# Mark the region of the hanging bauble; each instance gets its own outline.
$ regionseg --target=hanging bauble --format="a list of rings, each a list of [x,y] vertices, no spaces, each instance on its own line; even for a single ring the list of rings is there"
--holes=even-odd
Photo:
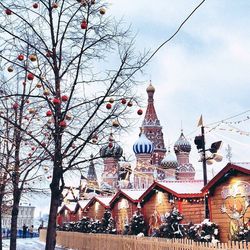
[[[67,95],[63,95],[61,98],[61,99],[63,102],[67,102],[68,100],[68,96]]]
[[[114,99],[112,98],[110,98],[109,101],[110,103],[114,103]]]
[[[68,112],[65,116],[65,119],[69,121],[70,120],[72,120],[72,114]]]
[[[139,109],[137,112],[138,115],[142,115],[143,113],[142,109]]]
[[[33,62],[37,60],[37,58],[35,54],[31,54],[29,57],[29,59]]]
[[[31,150],[34,151],[36,149],[33,145],[33,147],[31,147]]]
[[[59,105],[61,103],[60,99],[56,98],[53,98],[53,104],[55,105]]]
[[[132,107],[133,105],[132,101],[129,101],[127,104],[128,107]]]
[[[107,109],[111,109],[112,107],[113,106],[109,103],[107,103],[106,106]]]
[[[50,110],[49,109],[46,113],[47,118],[48,117],[52,116],[52,111]]]
[[[18,55],[17,59],[20,61],[23,61],[24,60],[24,56],[25,55],[22,54]]]
[[[98,140],[98,136],[96,134],[92,136],[91,140],[93,144],[96,144]]]
[[[52,2],[52,8],[56,9],[56,7],[57,9],[59,5],[57,4],[59,3],[54,2],[53,4]]]
[[[13,72],[14,70],[12,66],[10,66],[7,68],[8,72]]]
[[[95,0],[91,0],[91,4],[95,4]]]
[[[29,104],[30,102],[29,98],[28,100],[27,98],[26,103]]]
[[[12,106],[13,109],[16,110],[17,110],[19,106],[18,103],[14,103]]]
[[[87,29],[87,21],[84,19],[81,24],[81,29]]]
[[[44,142],[42,142],[41,145],[42,147],[46,147],[46,143]]]
[[[41,84],[40,82],[36,84],[37,89],[38,88],[41,88],[42,86],[42,82]]]
[[[74,144],[73,143],[71,147],[74,149],[76,148],[76,145]]]
[[[59,122],[59,126],[62,128],[66,128],[67,126],[66,122],[64,120]]]
[[[38,3],[33,3],[33,8],[37,9],[39,7]]]
[[[113,147],[113,143],[111,141],[108,145],[109,148],[112,148]]]
[[[50,95],[50,93],[49,89],[44,89],[43,95],[48,96]]]
[[[34,79],[34,75],[31,73],[30,72],[27,76],[27,79],[32,81]]]
[[[118,120],[113,120],[112,122],[112,126],[117,127],[121,126],[120,125]]]
[[[13,12],[9,9],[5,9],[6,16],[7,15],[11,15],[12,13]]]
[[[36,110],[34,108],[30,108],[29,111],[30,114],[32,114],[36,113]]]
[[[51,51],[47,51],[46,53],[46,57],[51,57],[52,56],[52,52]]]
[[[106,9],[102,7],[102,8],[99,9],[99,13],[102,15],[104,15],[106,13]]]
[[[125,98],[122,98],[121,101],[122,104],[126,104],[126,102],[127,102]]]

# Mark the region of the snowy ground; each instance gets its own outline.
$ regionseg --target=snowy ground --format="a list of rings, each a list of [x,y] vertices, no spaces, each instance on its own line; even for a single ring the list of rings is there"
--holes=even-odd
[[[31,238],[27,238],[25,239],[17,239],[17,250],[44,250],[45,248],[45,244],[39,241],[39,239],[37,238],[29,239]],[[9,250],[9,239],[7,240],[3,240],[3,250]],[[57,247],[56,246],[55,250],[66,250],[65,248]]]

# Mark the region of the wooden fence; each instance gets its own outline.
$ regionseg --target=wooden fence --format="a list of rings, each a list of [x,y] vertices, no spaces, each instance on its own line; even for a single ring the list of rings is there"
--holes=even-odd
[[[250,249],[246,242],[237,242],[221,243],[214,245],[206,243],[200,243],[185,239],[171,239],[156,238],[146,237],[124,236],[118,235],[96,234],[88,234],[73,232],[69,232],[57,231],[57,245],[60,246],[76,250],[142,250],[209,250],[213,249],[232,250],[245,250]],[[40,230],[40,240],[45,242],[46,238],[46,230]]]

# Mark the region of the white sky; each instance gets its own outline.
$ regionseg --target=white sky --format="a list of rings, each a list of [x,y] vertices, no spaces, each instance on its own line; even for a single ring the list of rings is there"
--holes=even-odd
[[[201,165],[198,161],[199,156],[192,138],[200,133],[197,124],[200,114],[203,114],[205,125],[222,120],[250,109],[249,100],[249,84],[250,78],[249,74],[250,64],[250,17],[249,13],[250,1],[240,0],[207,0],[202,6],[184,26],[176,37],[161,50],[146,67],[143,75],[137,76],[144,84],[138,89],[145,98],[146,105],[147,96],[145,91],[150,79],[155,87],[155,106],[163,129],[166,147],[174,143],[180,135],[181,123],[186,137],[190,138],[192,144],[191,161],[196,169],[198,178],[202,177]],[[133,31],[137,34],[136,45],[138,50],[153,49],[173,34],[181,23],[200,1],[174,0],[164,0],[159,1],[141,0],[133,1],[129,0],[109,0],[110,6],[106,14],[114,15],[118,18],[123,17],[125,22],[132,25]],[[228,124],[222,124],[211,132],[206,134],[207,145],[217,140],[223,140],[221,152],[224,156],[224,162],[207,167],[210,177],[213,169],[215,173],[227,163],[225,147],[229,144],[232,148],[232,161],[249,161],[248,154],[250,150],[249,136],[242,135],[237,131],[249,132],[249,121],[232,124],[236,129],[231,130]],[[138,126],[131,129],[131,133],[119,138],[122,142],[126,156],[133,155],[132,148],[133,143],[137,138],[139,130],[143,117],[138,118]],[[250,112],[227,121],[236,122],[244,120]]]

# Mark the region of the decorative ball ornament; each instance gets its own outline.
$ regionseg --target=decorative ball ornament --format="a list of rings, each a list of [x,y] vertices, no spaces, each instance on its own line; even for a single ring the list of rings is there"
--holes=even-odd
[[[29,57],[29,59],[33,62],[34,62],[38,59],[37,58],[35,54],[31,54]]]
[[[52,111],[50,110],[49,109],[46,113],[47,118],[48,117],[51,117],[52,115]]]
[[[30,72],[27,76],[27,79],[31,81],[34,79],[34,75],[31,73]]]
[[[84,19],[81,24],[81,29],[87,29],[87,21]]]
[[[113,143],[111,142],[109,142],[108,147],[111,148],[113,147]]]
[[[121,102],[122,104],[126,104],[127,102],[125,98],[122,98]]]
[[[142,115],[143,113],[142,109],[139,109],[137,112],[138,115]]]
[[[14,103],[12,106],[13,109],[16,110],[17,110],[19,106],[18,103]]]
[[[92,136],[91,140],[93,144],[96,144],[98,140],[98,136],[96,134]]]
[[[8,72],[13,72],[14,70],[15,69],[11,66],[10,66],[7,68]]]
[[[11,15],[12,13],[13,12],[9,9],[5,9],[6,16],[7,15]]]
[[[114,99],[112,98],[110,98],[109,101],[110,103],[114,103]]]
[[[104,15],[106,13],[106,9],[102,7],[102,8],[99,9],[99,13],[102,15]]]
[[[72,120],[72,114],[70,113],[68,113],[65,115],[65,119],[69,121]]]
[[[127,104],[128,107],[132,107],[133,105],[133,104],[130,100]]]
[[[56,98],[53,99],[53,104],[55,105],[59,105],[61,103],[60,99]]]
[[[115,127],[119,127],[120,125],[118,120],[113,120],[112,122],[112,126]]]
[[[54,2],[53,4],[52,2],[52,8],[56,9],[56,7],[57,9],[59,5],[57,4],[59,3]]]
[[[107,103],[106,106],[107,109],[111,109],[112,107],[113,106],[109,103]]]
[[[45,89],[43,93],[43,95],[48,96],[50,95],[50,91],[47,89]]]
[[[51,57],[52,56],[52,52],[51,51],[47,51],[46,53],[46,57]]]
[[[61,99],[63,102],[67,102],[68,100],[68,96],[67,95],[63,95],[61,98]]]
[[[38,3],[33,3],[33,8],[37,9],[39,7]]]
[[[95,0],[91,0],[91,4],[95,4]]]
[[[41,84],[40,82],[36,84],[37,89],[38,88],[41,88],[42,86],[42,82]]]
[[[59,122],[59,126],[64,129],[65,127],[66,129],[67,125],[65,121],[64,120]]]
[[[42,142],[41,145],[42,147],[46,147],[46,143],[44,142]]]
[[[24,60],[24,56],[25,55],[22,54],[18,55],[17,59],[20,61],[23,61]]]
[[[29,111],[30,114],[32,114],[36,113],[36,110],[34,108],[30,108]]]

